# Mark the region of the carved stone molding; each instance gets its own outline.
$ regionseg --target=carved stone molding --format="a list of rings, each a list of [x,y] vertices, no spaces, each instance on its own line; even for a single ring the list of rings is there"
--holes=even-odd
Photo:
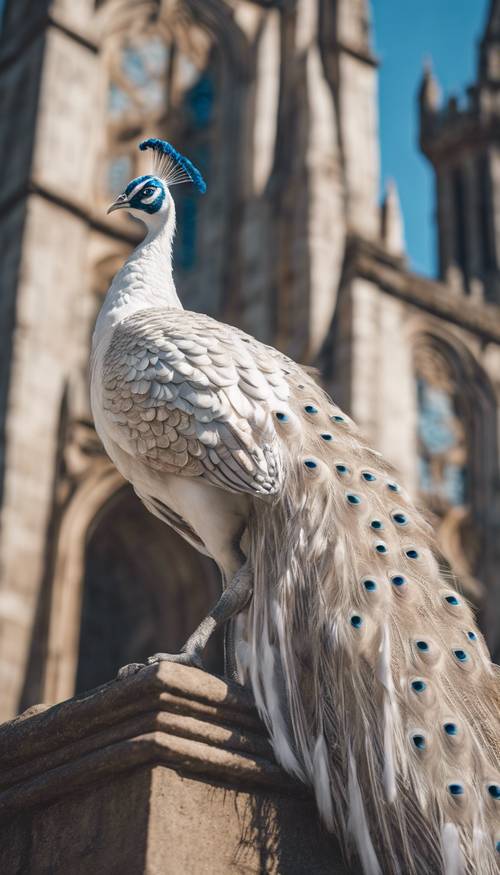
[[[44,684],[44,698],[51,702],[63,699],[73,693],[77,662],[86,536],[90,525],[98,512],[115,492],[124,484],[123,479],[111,462],[103,455],[102,450],[93,453],[96,449],[97,437],[91,428],[79,434],[88,442],[68,444],[67,452],[73,476],[73,489],[64,509],[58,533],[54,573],[53,577]]]
[[[306,871],[320,875],[348,875],[335,842],[321,829],[313,799],[278,767],[248,691],[198,670],[165,663],[143,669],[132,678],[107,684],[77,698],[44,710],[40,705],[0,728],[0,869],[3,874],[50,871],[54,875],[82,875],[91,871],[131,875],[176,875],[181,872],[195,872],[204,875],[231,873],[298,875]]]

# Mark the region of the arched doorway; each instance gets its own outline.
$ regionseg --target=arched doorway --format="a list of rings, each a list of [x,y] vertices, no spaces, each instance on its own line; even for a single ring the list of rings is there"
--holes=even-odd
[[[124,486],[104,506],[93,521],[87,536],[84,561],[84,579],[76,686],[77,693],[94,687],[114,677],[118,668],[129,662],[144,661],[146,657],[158,651],[176,652],[216,600],[220,589],[219,573],[214,563],[198,553],[173,531],[146,510],[129,486]],[[206,666],[210,671],[223,672],[221,636],[207,645]]]

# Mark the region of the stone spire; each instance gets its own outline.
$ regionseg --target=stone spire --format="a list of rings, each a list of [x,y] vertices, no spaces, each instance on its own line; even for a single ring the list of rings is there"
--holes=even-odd
[[[404,254],[405,247],[404,234],[404,223],[396,181],[391,179],[387,182],[381,208],[381,237],[386,249],[391,255],[400,256]]]
[[[421,126],[425,126],[435,115],[438,112],[441,101],[441,90],[437,79],[433,72],[431,59],[427,58],[424,63],[423,73],[418,95],[418,101],[420,113]]]
[[[500,0],[491,0],[490,8],[484,35],[480,45],[479,62],[479,77],[481,81],[496,82],[500,82]]]

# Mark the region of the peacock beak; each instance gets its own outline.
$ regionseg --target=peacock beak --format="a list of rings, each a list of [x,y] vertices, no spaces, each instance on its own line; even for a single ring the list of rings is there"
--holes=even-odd
[[[129,204],[128,197],[124,194],[120,194],[117,198],[109,207],[107,210],[107,215],[114,211],[120,209],[127,207]]]

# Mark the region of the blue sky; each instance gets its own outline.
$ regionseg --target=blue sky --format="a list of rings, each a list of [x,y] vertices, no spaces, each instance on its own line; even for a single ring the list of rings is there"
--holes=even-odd
[[[421,78],[423,62],[426,57],[432,58],[434,68],[445,94],[461,92],[476,76],[476,47],[485,25],[490,0],[384,0],[372,0],[376,51],[381,63],[379,83],[382,180],[393,177],[397,182],[404,215],[407,247],[412,267],[427,274],[436,273],[436,259],[433,215],[434,209],[433,174],[430,166],[419,152],[417,143],[418,133],[416,94]]]

